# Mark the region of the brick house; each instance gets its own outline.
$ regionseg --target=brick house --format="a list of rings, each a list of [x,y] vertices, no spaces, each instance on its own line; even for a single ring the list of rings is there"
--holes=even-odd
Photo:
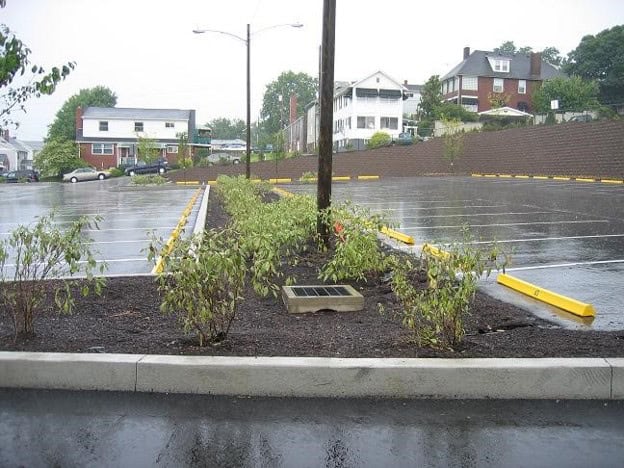
[[[565,77],[565,74],[552,65],[542,60],[541,54],[537,53],[508,55],[502,55],[491,52],[477,50],[471,53],[470,48],[466,47],[463,53],[463,61],[441,78],[443,100],[460,104],[470,111],[475,112],[486,111],[499,106],[507,106],[525,112],[532,112],[532,95],[539,87],[543,81],[557,77]],[[493,102],[498,102],[498,106],[492,106]]]
[[[90,165],[97,168],[107,168],[134,164],[138,158],[138,145],[139,137],[146,137],[154,140],[162,158],[173,164],[177,163],[178,153],[178,134],[183,132],[189,135],[189,145],[193,154],[199,147],[210,148],[210,129],[195,127],[195,110],[88,107],[84,109],[78,107],[75,114],[76,140],[79,146],[79,155]]]

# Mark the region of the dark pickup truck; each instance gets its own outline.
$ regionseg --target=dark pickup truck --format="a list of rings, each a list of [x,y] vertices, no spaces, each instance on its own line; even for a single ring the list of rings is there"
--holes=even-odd
[[[136,174],[141,174],[156,173],[161,174],[165,173],[168,169],[168,164],[166,160],[160,160],[153,163],[147,163],[143,161],[140,161],[135,165],[127,167],[124,171],[125,175],[133,176]]]

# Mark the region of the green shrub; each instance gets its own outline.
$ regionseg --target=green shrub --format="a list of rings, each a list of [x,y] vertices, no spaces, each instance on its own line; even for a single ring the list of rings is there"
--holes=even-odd
[[[466,316],[469,314],[471,302],[476,292],[478,280],[484,275],[488,276],[493,268],[504,268],[509,257],[505,256],[503,262],[499,263],[500,252],[496,246],[492,246],[489,251],[473,248],[467,236],[463,242],[452,244],[446,247],[446,254],[436,255],[424,251],[418,269],[408,260],[392,257],[392,288],[402,305],[403,324],[413,331],[416,343],[420,346],[429,346],[444,349],[452,349],[461,343],[465,333],[464,326]],[[419,275],[425,275],[428,287],[420,289],[413,284]]]
[[[207,231],[191,239],[179,240],[166,258],[163,272],[158,275],[159,288],[163,295],[161,311],[179,315],[185,331],[193,331],[197,333],[200,346],[224,340],[236,315],[238,305],[242,299],[246,271],[245,254],[236,234],[227,228],[219,232],[213,230]],[[155,260],[155,252],[162,252],[162,240],[155,244],[153,240],[150,250],[150,260]]]
[[[112,168],[110,171],[110,177],[117,177],[124,176],[124,170],[119,168]]]
[[[317,172],[309,171],[303,173],[299,180],[302,182],[307,183],[313,183],[317,181],[318,176]]]
[[[90,238],[85,237],[84,230],[98,227],[97,223],[101,218],[90,219],[84,216],[72,222],[68,229],[61,231],[54,223],[54,212],[48,215],[40,217],[32,227],[20,225],[10,233],[8,238],[0,240],[0,299],[3,304],[2,309],[11,316],[16,338],[19,334],[28,335],[34,334],[35,317],[37,309],[47,292],[45,279],[58,278],[81,274],[87,277],[81,292],[86,297],[92,290],[99,294],[105,279],[93,277],[95,271],[104,272],[106,264],[102,263],[98,266],[89,247]],[[70,282],[63,280],[54,287],[55,301],[60,310],[67,313],[71,312],[74,304]],[[8,267],[8,259],[14,264]]]
[[[133,176],[131,181],[135,185],[160,185],[165,184],[169,181],[160,175],[154,174],[147,174],[143,175],[137,175]]]
[[[392,140],[391,136],[385,132],[380,131],[373,134],[369,140],[367,144],[367,149],[373,149],[391,145]]]

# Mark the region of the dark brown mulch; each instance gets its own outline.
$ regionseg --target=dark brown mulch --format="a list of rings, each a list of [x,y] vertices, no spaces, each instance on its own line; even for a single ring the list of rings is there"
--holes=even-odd
[[[160,298],[156,283],[152,277],[110,278],[102,297],[78,298],[75,311],[72,315],[60,315],[54,311],[52,296],[44,305],[36,323],[37,335],[29,339],[20,338],[14,343],[10,318],[4,313],[0,313],[0,350],[207,355],[266,356],[389,357],[560,357],[583,356],[605,357],[624,356],[624,331],[604,332],[562,329],[523,310],[478,292],[474,301],[473,311],[466,324],[467,335],[461,347],[454,352],[419,348],[412,343],[410,332],[401,326],[400,318],[392,312],[399,309],[388,285],[382,282],[352,283],[365,297],[364,311],[349,313],[326,312],[297,315],[288,314],[280,298],[259,298],[251,290],[247,290],[227,340],[217,345],[198,348],[195,335],[183,333],[174,316],[165,316],[159,312]],[[287,273],[296,275],[299,283],[317,283],[317,259],[311,255],[296,267],[290,267]],[[211,226],[221,227],[227,218],[212,195],[208,218]],[[383,304],[387,312],[382,316],[378,311],[377,303]]]

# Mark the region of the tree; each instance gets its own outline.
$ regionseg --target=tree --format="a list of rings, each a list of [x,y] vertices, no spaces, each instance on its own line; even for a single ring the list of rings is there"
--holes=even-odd
[[[246,138],[246,122],[241,119],[215,118],[206,124],[212,129],[212,137],[218,139],[223,139],[227,140],[229,139]]]
[[[186,169],[192,167],[194,163],[189,150],[188,139],[188,134],[185,132],[181,132],[177,134],[178,140],[178,154],[177,163],[182,169]]]
[[[35,156],[34,165],[44,176],[56,177],[80,167],[84,167],[88,164],[79,157],[77,145],[71,141],[61,141],[53,140],[47,142],[39,153]]]
[[[620,104],[624,102],[624,24],[602,31],[595,36],[589,35],[583,37],[578,47],[568,54],[568,60],[563,70],[570,75],[577,75],[588,80],[597,80],[599,87],[599,97],[602,104],[609,105]]]
[[[290,96],[294,94],[297,98],[297,114],[300,115],[304,111],[304,106],[314,100],[318,87],[318,80],[305,73],[296,73],[289,71],[281,73],[276,80],[268,84],[263,99],[263,103],[261,111],[261,115],[265,132],[269,135],[273,135],[283,128],[288,121],[290,110]]]
[[[431,120],[435,118],[436,109],[440,106],[442,100],[441,83],[438,75],[432,75],[424,85],[421,92],[421,99],[418,105],[418,116],[420,120]]]
[[[494,53],[507,56],[512,56],[518,54],[527,55],[533,52],[533,47],[527,46],[517,48],[513,41],[505,41],[499,46],[493,49]],[[547,47],[540,52],[540,53],[544,61],[555,66],[560,66],[563,62],[563,57],[561,57],[558,49],[554,47]]]
[[[160,154],[159,148],[157,146],[154,139],[139,136],[137,146],[139,159],[143,161],[147,164],[155,163]]]
[[[464,132],[460,129],[461,121],[454,119],[445,119],[443,122],[445,126],[445,132],[443,138],[443,156],[450,164],[453,169],[455,160],[459,158],[463,151],[464,145]]]
[[[0,24],[0,127],[6,127],[10,125],[19,125],[11,118],[11,113],[15,110],[25,111],[25,103],[29,98],[52,94],[60,81],[64,80],[75,66],[73,61],[59,67],[53,67],[48,73],[42,67],[35,65],[30,66],[29,58],[31,51],[20,39],[15,36],[5,24]],[[0,8],[4,8],[7,0],[0,0]],[[26,84],[17,84],[16,80]],[[27,78],[19,78],[27,74]]]
[[[92,88],[81,89],[78,94],[76,94],[67,99],[61,108],[56,114],[55,119],[51,125],[49,125],[46,140],[72,141],[76,139],[75,116],[75,111],[78,106],[85,108],[89,106],[104,107],[114,107],[117,101],[117,97],[114,92],[107,87],[103,86],[97,86]]]
[[[595,108],[599,105],[597,97],[599,91],[598,82],[585,80],[577,76],[569,78],[557,77],[544,82],[540,88],[533,95],[533,105],[536,112],[541,113],[546,113],[550,111],[550,106],[551,100],[559,100],[559,111],[580,112]]]

